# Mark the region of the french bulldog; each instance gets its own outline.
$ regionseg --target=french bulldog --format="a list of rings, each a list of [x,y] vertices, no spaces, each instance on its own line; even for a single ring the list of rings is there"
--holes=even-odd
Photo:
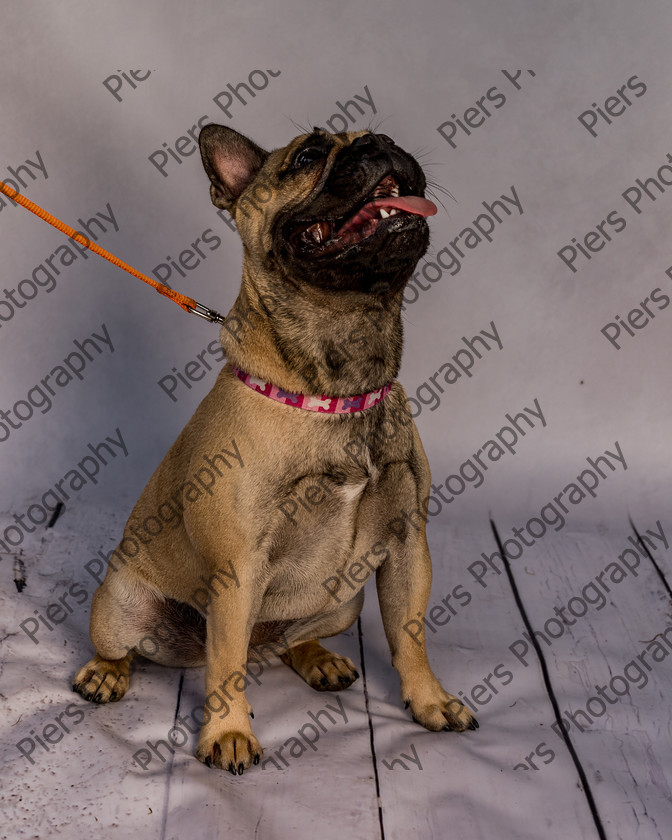
[[[433,575],[425,530],[431,472],[398,375],[402,348],[401,304],[404,287],[429,243],[428,217],[437,209],[424,195],[426,181],[419,163],[387,136],[367,130],[334,134],[318,128],[269,153],[231,128],[208,124],[198,139],[213,204],[231,213],[243,243],[242,283],[238,298],[222,326],[220,338],[227,360],[213,387],[155,471],[134,508],[92,603],[90,635],[97,654],[74,676],[73,689],[98,704],[121,699],[129,686],[131,659],[138,654],[168,666],[205,666],[205,706],[195,755],[206,764],[240,774],[259,761],[263,751],[251,728],[245,664],[260,660],[268,646],[315,690],[347,689],[359,676],[353,661],[323,647],[319,640],[346,631],[361,613],[365,581],[374,574],[385,633],[401,683],[401,697],[414,719],[429,730],[464,730],[478,727],[470,710],[444,689],[428,663],[423,630],[409,632],[425,614]]]

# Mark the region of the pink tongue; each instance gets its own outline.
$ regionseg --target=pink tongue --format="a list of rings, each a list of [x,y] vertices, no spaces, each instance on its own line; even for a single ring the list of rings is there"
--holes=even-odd
[[[425,217],[433,215],[437,213],[437,208],[434,203],[424,198],[417,196],[404,196],[394,197],[390,196],[373,200],[366,205],[367,208],[372,206],[376,208],[396,208],[412,214],[419,215]]]
[[[390,196],[373,199],[365,205],[349,220],[343,226],[335,235],[340,236],[375,218],[379,218],[379,208],[390,209],[394,208],[424,217],[437,214],[437,207],[430,201],[418,196],[406,196],[394,197]]]

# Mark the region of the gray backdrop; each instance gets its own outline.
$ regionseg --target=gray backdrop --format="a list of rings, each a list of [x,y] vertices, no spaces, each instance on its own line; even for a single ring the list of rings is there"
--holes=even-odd
[[[669,382],[672,263],[672,113],[669,105],[672,10],[665,1],[475,0],[319,4],[306,2],[4,3],[1,35],[2,96],[0,179],[21,183],[21,192],[78,229],[87,224],[99,243],[137,268],[226,313],[239,285],[241,249],[237,235],[209,202],[206,177],[188,131],[213,120],[234,127],[268,148],[288,143],[300,126],[377,127],[420,156],[429,177],[451,193],[431,221],[432,245],[406,295],[404,364],[399,377],[412,398],[436,484],[454,475],[441,516],[472,517],[479,528],[491,510],[504,532],[528,519],[562,492],[573,528],[631,515],[652,522],[667,502],[667,433],[672,405]],[[11,524],[33,502],[47,509],[67,492],[66,509],[81,499],[128,508],[213,381],[220,366],[213,353],[218,328],[189,315],[95,255],[78,255],[60,233],[4,199],[0,211],[3,265],[0,295],[0,404],[2,537],[14,547],[26,532]],[[202,378],[186,385],[175,376],[200,354]],[[484,331],[498,337],[474,344],[478,355],[466,343]],[[479,483],[473,456],[480,448],[485,471]],[[204,257],[184,255],[199,238]],[[119,442],[92,453],[107,437]],[[189,268],[171,267],[181,256]]]

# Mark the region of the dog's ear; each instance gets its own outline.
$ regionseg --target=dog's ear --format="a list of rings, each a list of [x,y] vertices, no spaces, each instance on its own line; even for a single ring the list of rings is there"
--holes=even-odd
[[[227,127],[215,124],[209,124],[202,129],[199,136],[199,144],[202,161],[206,172],[211,182],[210,194],[213,204],[220,208],[231,210],[241,194],[256,175],[269,154],[240,133]]]

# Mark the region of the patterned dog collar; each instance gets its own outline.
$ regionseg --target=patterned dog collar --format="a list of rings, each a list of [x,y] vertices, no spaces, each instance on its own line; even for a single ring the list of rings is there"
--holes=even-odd
[[[315,396],[286,392],[271,383],[261,380],[233,366],[233,372],[242,382],[255,391],[278,402],[294,407],[321,413],[340,414],[356,413],[370,408],[381,402],[388,394],[392,386],[391,382],[379,390],[356,396],[346,397]]]

